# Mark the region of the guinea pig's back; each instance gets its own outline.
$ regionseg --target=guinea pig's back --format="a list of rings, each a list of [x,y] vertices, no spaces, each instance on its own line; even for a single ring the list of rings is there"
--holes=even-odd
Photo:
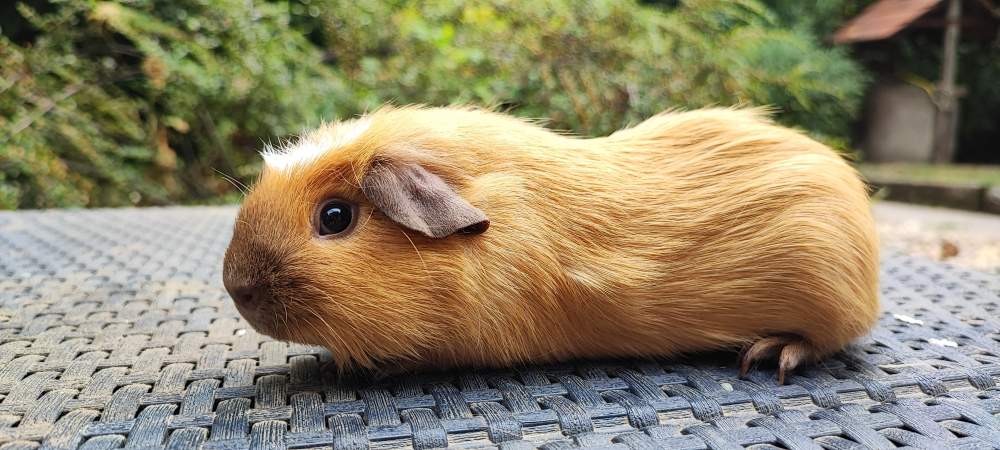
[[[662,279],[644,296],[683,328],[687,342],[706,347],[738,341],[750,342],[768,334],[793,334],[805,338],[816,357],[832,352],[869,330],[878,315],[877,284],[878,259],[877,242],[866,188],[853,168],[837,153],[799,133],[767,122],[758,111],[718,109],[664,114],[606,138],[600,145],[610,161],[617,161],[622,171],[623,203],[639,199],[627,207],[642,212],[630,226],[632,239],[643,241],[659,251]],[[662,333],[678,333],[674,327]]]

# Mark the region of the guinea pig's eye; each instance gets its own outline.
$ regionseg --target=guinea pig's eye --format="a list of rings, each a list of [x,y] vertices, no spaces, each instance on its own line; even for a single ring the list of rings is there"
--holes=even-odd
[[[353,221],[354,211],[353,205],[343,200],[336,199],[325,202],[319,210],[318,230],[320,236],[334,235],[342,233],[349,229]]]

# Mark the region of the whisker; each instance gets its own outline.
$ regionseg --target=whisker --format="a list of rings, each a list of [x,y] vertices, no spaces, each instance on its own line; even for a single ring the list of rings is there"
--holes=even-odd
[[[234,177],[226,174],[220,170],[213,167],[212,169],[220,175],[224,179],[239,190],[245,197],[249,193],[249,188],[244,184]]]

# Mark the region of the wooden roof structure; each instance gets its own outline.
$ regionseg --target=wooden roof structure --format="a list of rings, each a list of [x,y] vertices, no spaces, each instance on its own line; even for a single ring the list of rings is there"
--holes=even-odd
[[[852,19],[835,33],[833,42],[839,44],[879,40],[891,37],[940,4],[942,0],[880,0],[868,6],[861,14]]]

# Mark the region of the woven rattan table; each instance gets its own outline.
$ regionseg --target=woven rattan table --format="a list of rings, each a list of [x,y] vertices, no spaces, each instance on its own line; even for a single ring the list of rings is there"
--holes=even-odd
[[[737,380],[734,354],[704,355],[669,362],[599,361],[495,371],[411,375],[376,384],[338,385],[323,367],[328,355],[316,348],[274,341],[253,332],[239,317],[221,286],[220,267],[235,210],[231,208],[171,208],[161,209],[0,213],[0,448],[204,448],[208,449],[461,447],[548,448],[814,449],[819,448],[1000,448],[1000,277],[890,254],[883,260],[882,297],[886,312],[873,335],[845,353],[792,376],[786,386],[776,386],[773,371],[765,367],[746,380]]]

